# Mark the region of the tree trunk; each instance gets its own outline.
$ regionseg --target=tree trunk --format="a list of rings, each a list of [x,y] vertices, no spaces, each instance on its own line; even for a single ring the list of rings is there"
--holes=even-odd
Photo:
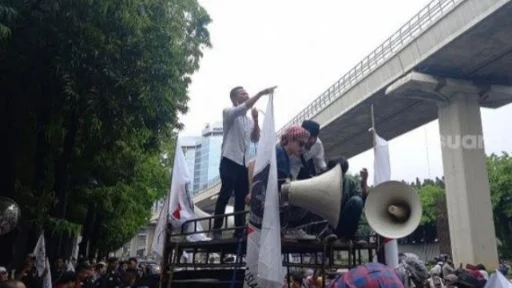
[[[55,177],[54,190],[58,201],[53,214],[59,219],[65,219],[69,195],[69,178],[70,180],[69,170],[75,145],[78,126],[78,119],[76,111],[78,109],[73,108],[70,116],[68,129],[63,144],[63,153],[57,160],[55,164]],[[56,246],[57,254],[62,254],[62,245],[63,239],[62,235],[58,235]]]
[[[92,231],[92,230],[96,217],[94,206],[90,204],[88,208],[85,220],[83,225],[82,226],[82,239],[79,245],[79,253],[78,251],[79,258],[82,257],[86,257],[88,254],[89,243]]]
[[[91,235],[89,240],[90,246],[88,258],[95,258],[98,253],[98,249],[97,245],[100,233],[100,230],[103,223],[103,219],[104,217],[100,214],[96,214],[96,218],[91,231]]]
[[[449,229],[447,210],[446,196],[444,193],[443,196],[437,201],[436,206],[436,211],[438,216],[436,222],[438,239],[439,241],[440,253],[443,254],[452,255],[450,238]]]

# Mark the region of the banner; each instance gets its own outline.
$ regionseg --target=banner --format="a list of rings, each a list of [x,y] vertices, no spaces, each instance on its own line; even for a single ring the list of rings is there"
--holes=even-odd
[[[276,288],[280,288],[284,282],[285,271],[282,266],[281,241],[278,187],[277,180],[275,128],[273,115],[273,95],[270,95],[265,114],[261,138],[258,145],[252,184],[251,207],[251,213],[248,227],[247,248],[246,258],[247,268],[244,281],[244,287]]]

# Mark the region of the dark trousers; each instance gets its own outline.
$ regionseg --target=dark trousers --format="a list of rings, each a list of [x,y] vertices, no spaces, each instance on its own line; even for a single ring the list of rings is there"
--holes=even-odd
[[[215,215],[220,215],[225,214],[225,209],[232,194],[234,193],[235,200],[234,211],[236,212],[245,210],[245,198],[248,193],[248,171],[246,167],[238,164],[224,157],[220,161],[220,170],[221,186],[215,208]],[[245,215],[242,213],[235,216],[235,227],[245,227]],[[214,221],[213,229],[220,229],[223,225],[224,217],[216,217]],[[243,229],[238,228],[236,232],[239,233],[243,232]]]
[[[361,196],[355,195],[348,199],[340,214],[339,224],[335,232],[338,237],[343,237],[352,240],[357,232],[359,224],[363,209],[364,204],[363,200]]]

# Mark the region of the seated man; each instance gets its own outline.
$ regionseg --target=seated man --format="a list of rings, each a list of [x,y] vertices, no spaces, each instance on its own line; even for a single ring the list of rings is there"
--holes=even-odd
[[[325,237],[326,236],[334,233],[338,238],[342,238],[344,240],[353,240],[358,228],[359,223],[362,213],[364,204],[367,194],[367,181],[368,173],[365,168],[361,172],[361,181],[360,185],[352,176],[346,174],[349,168],[348,161],[343,157],[338,157],[328,161],[328,169],[330,170],[339,164],[341,166],[343,177],[343,194],[340,220],[342,223],[337,231],[333,231],[329,228],[324,231],[321,236]]]
[[[304,147],[309,138],[309,134],[306,130],[299,126],[294,125],[286,129],[284,133],[281,137],[280,142],[276,147],[276,159],[278,186],[279,192],[281,189],[281,185],[291,178],[290,160],[290,156],[295,155],[302,155]],[[259,214],[258,210],[262,210],[265,203],[255,203],[252,194],[253,184],[254,176],[252,176],[254,168],[254,164],[251,163],[248,168],[250,174],[249,175],[250,193],[246,198],[246,203],[251,204],[251,211],[258,211],[255,213]],[[286,230],[284,237],[290,239],[314,240],[317,237],[306,234],[302,229],[292,229],[290,230]],[[289,219],[285,219],[281,218],[281,223],[285,224]],[[254,223],[262,220],[260,219],[255,219]]]
[[[310,134],[308,141],[306,142],[304,151],[301,155],[290,157],[290,162],[292,178],[297,180],[306,179],[319,175],[327,169],[324,156],[324,148],[322,143],[318,136],[320,130],[320,126],[317,122],[310,120],[304,120],[301,127],[307,130]]]

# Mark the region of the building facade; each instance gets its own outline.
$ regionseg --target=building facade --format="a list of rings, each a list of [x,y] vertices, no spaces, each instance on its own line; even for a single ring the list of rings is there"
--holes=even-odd
[[[201,190],[206,188],[210,182],[218,178],[219,174],[219,167],[221,156],[221,149],[223,138],[223,132],[222,123],[217,122],[215,123],[206,125],[202,132],[200,144],[196,152],[195,165],[193,173],[194,177],[193,192],[194,194]]]

